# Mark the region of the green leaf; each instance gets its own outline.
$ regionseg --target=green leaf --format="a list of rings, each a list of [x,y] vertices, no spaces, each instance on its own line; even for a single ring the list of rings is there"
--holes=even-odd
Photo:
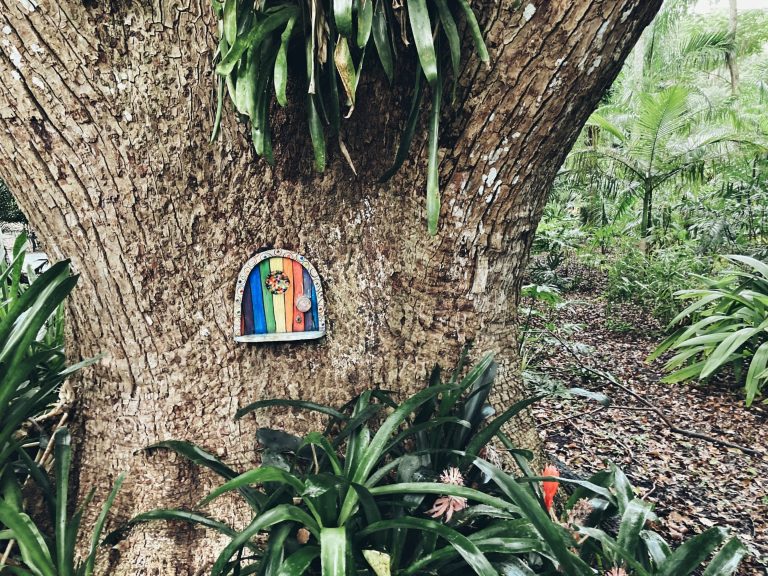
[[[263,566],[263,572],[259,571],[265,576],[275,576],[283,563],[285,550],[285,541],[294,528],[294,524],[290,522],[286,522],[280,524],[270,532],[266,551],[261,563]]]
[[[428,134],[428,156],[427,179],[427,194],[426,205],[428,229],[429,234],[433,236],[437,234],[437,227],[440,211],[439,169],[438,148],[440,112],[442,97],[442,79],[438,68],[436,81],[432,83],[432,103]]]
[[[299,452],[306,446],[319,446],[330,460],[334,474],[341,476],[343,473],[342,466],[334,449],[330,442],[324,436],[317,432],[312,432],[305,437],[297,452]]]
[[[442,392],[452,389],[448,386],[434,386],[421,391],[402,403],[382,424],[374,437],[371,441],[366,451],[353,470],[350,470],[353,482],[365,485],[368,477],[376,463],[381,459],[384,454],[383,450],[391,436],[404,420],[411,413],[424,403],[430,400]],[[349,491],[340,512],[339,524],[343,524],[349,517],[357,501],[356,493]]]
[[[710,375],[728,361],[731,355],[737,351],[744,343],[757,334],[762,331],[758,328],[743,328],[730,335],[720,343],[716,349],[711,353],[700,374],[700,378],[705,378]]]
[[[394,78],[394,60],[389,38],[388,27],[385,4],[386,0],[375,0],[376,4],[374,11],[372,31],[374,41],[379,59],[391,85]]]
[[[54,464],[56,477],[55,490],[56,488],[55,529],[56,555],[58,576],[72,576],[72,564],[67,561],[69,556],[67,544],[68,528],[68,513],[69,477],[71,462],[71,436],[66,428],[61,428],[55,431],[53,439],[55,445],[54,452]]]
[[[445,424],[454,424],[463,428],[468,429],[472,427],[468,421],[456,417],[448,416],[444,417],[433,418],[425,422],[418,424],[409,426],[396,436],[384,450],[385,453],[389,452],[401,444],[406,439],[412,436],[417,435],[435,428],[441,428],[446,429]]]
[[[570,576],[592,576],[592,571],[582,560],[570,552],[571,543],[566,541],[558,526],[551,521],[538,501],[513,478],[480,458],[475,458],[474,464],[497,484],[496,485],[506,494],[522,509],[524,516],[528,518],[550,548],[565,572]]]
[[[722,543],[726,535],[726,531],[719,527],[714,527],[688,540],[673,552],[658,569],[657,576],[688,576]]]
[[[281,43],[277,55],[274,68],[274,82],[276,98],[279,104],[282,106],[287,106],[287,97],[286,93],[288,72],[287,57],[288,46],[293,29],[296,22],[296,17],[293,17],[288,20],[286,27],[281,35]]]
[[[374,0],[359,0],[359,5],[357,25],[358,29],[357,34],[357,46],[362,49],[367,45],[372,31],[374,8],[373,4]]]
[[[647,570],[635,558],[634,554],[630,551],[623,548],[602,530],[593,528],[581,527],[578,532],[599,541],[603,549],[604,554],[616,564],[625,563],[631,569],[634,576],[651,576]]]
[[[449,45],[449,53],[451,62],[452,74],[452,84],[451,101],[455,100],[456,89],[459,75],[461,51],[461,46],[460,38],[457,27],[446,0],[435,0],[442,27]]]
[[[215,472],[226,479],[231,479],[237,476],[237,472],[230,468],[213,455],[195,444],[187,441],[167,440],[146,447],[145,450],[148,451],[159,449],[169,449],[193,463],[206,467]]]
[[[549,552],[544,543],[536,536],[532,538],[513,538],[495,537],[482,539],[470,537],[470,539],[482,553],[487,554],[505,555],[534,553],[538,553],[545,556],[550,556]],[[419,559],[402,572],[403,576],[414,574],[423,574],[428,566],[445,561],[459,554],[451,547],[445,547]],[[532,572],[521,572],[524,574],[535,574]],[[511,572],[515,574],[520,574],[520,572]],[[431,573],[435,573],[435,567]],[[504,576],[510,573],[504,572]]]
[[[357,534],[362,537],[383,530],[391,530],[395,528],[403,528],[435,533],[453,546],[475,573],[481,576],[499,576],[496,571],[484,555],[473,542],[459,532],[449,527],[435,521],[420,518],[404,517],[402,518],[386,520],[369,525]]]
[[[223,12],[223,30],[224,36],[230,46],[236,42],[237,38],[237,0],[225,0]]]
[[[640,538],[640,533],[644,528],[647,521],[651,513],[651,509],[649,505],[639,499],[633,499],[625,509],[620,522],[619,531],[617,541],[619,546],[630,553],[637,555],[637,549]]]
[[[438,68],[433,38],[433,32],[428,10],[426,0],[409,0],[407,4],[407,9],[412,32],[422,70],[430,85],[434,89],[438,81]]]
[[[768,264],[762,262],[752,257],[743,255],[732,255],[734,254],[725,256],[729,260],[742,263],[747,265],[754,269],[758,273],[768,280]]]
[[[334,19],[338,32],[346,38],[352,38],[352,16],[353,0],[332,0]]]
[[[157,509],[137,515],[127,523],[107,535],[101,545],[111,546],[118,543],[132,527],[138,524],[160,520],[173,521],[183,521],[199,525],[216,531],[227,536],[234,538],[238,533],[228,525],[210,518],[208,516],[198,513],[184,510],[174,509]],[[255,552],[259,551],[258,545],[248,542],[245,546]]]
[[[220,78],[217,81],[217,103],[214,122],[209,142],[212,143],[217,139],[220,129],[224,102],[224,95],[225,81]]]
[[[57,571],[43,537],[34,522],[25,514],[17,511],[0,499],[0,523],[12,531],[20,550],[23,561],[37,576],[58,576]]]
[[[253,484],[261,484],[265,482],[276,482],[290,486],[298,493],[302,493],[305,487],[303,482],[293,475],[283,470],[273,467],[260,467],[246,472],[229,481],[210,492],[197,506],[203,506],[225,493],[246,486]]]
[[[723,293],[718,292],[708,293],[707,295],[688,306],[671,321],[669,325],[671,327],[676,325],[685,318],[689,317],[692,313],[709,304],[723,297]]]
[[[295,552],[284,561],[276,576],[295,576],[304,574],[311,564],[320,554],[320,548],[316,546],[305,546]]]
[[[644,543],[651,561],[653,562],[654,567],[658,568],[666,559],[671,554],[671,550],[668,544],[661,536],[654,532],[646,530],[640,532],[640,536]]]
[[[324,527],[320,529],[321,571],[322,576],[347,576],[346,560],[348,539],[346,533],[346,528],[342,527],[334,528]]]
[[[203,466],[213,471],[228,481],[238,476],[237,472],[226,465],[213,455],[195,444],[184,441],[168,440],[148,446],[145,450],[163,449],[169,449],[190,461],[198,465]],[[252,509],[259,510],[263,502],[263,496],[251,488],[245,486],[239,489],[241,494],[248,502]]]
[[[307,106],[308,120],[314,156],[314,167],[317,172],[324,172],[326,165],[326,147],[323,126],[315,104],[315,100],[314,95],[307,93]]]
[[[380,496],[394,494],[425,494],[446,495],[462,497],[491,506],[500,510],[511,512],[520,513],[519,507],[502,499],[468,487],[451,485],[441,483],[411,482],[399,482],[395,484],[369,488],[371,495]]]
[[[230,49],[217,66],[216,71],[219,75],[226,76],[230,74],[246,50],[261,43],[266,36],[277,29],[283,26],[292,18],[296,18],[299,12],[297,6],[282,5],[278,7],[269,9],[264,12],[266,17],[250,30],[247,35],[241,36],[231,45]]]
[[[343,421],[348,420],[348,417],[336,410],[330,407],[312,402],[299,400],[275,399],[268,399],[254,402],[238,410],[235,415],[235,419],[239,419],[249,413],[258,409],[270,407],[284,407],[299,408],[311,411],[315,411],[329,415],[338,420]]]
[[[475,435],[469,443],[466,449],[467,461],[477,455],[483,447],[487,445],[491,440],[501,429],[503,425],[527,407],[541,399],[544,395],[538,395],[520,401],[516,403],[492,421],[484,428]]]
[[[226,566],[232,556],[252,539],[260,531],[285,521],[297,522],[305,527],[319,539],[320,528],[310,516],[298,507],[286,504],[282,504],[268,510],[254,518],[246,528],[235,536],[219,555],[211,570],[211,576],[222,576]]]
[[[747,552],[747,550],[738,538],[731,538],[722,548],[704,571],[703,576],[730,576],[735,573],[743,557]]]
[[[487,48],[484,42],[482,33],[473,10],[469,4],[468,0],[459,0],[459,4],[464,13],[471,33],[472,39],[479,57],[482,62],[488,64],[490,60]]]
[[[750,363],[745,383],[746,397],[746,405],[750,407],[758,391],[765,383],[766,377],[763,375],[768,365],[768,342],[763,342],[755,352]]]
[[[123,473],[119,475],[102,508],[94,526],[92,531],[90,549],[84,567],[84,576],[91,576],[93,573],[98,546],[101,535],[108,513],[111,508],[118,493],[127,475]]]

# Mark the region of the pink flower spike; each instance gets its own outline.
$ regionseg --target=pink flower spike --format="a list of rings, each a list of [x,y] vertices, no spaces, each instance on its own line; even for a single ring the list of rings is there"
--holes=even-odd
[[[464,480],[462,475],[459,469],[455,467],[449,467],[443,471],[440,477],[441,482],[447,484],[459,486],[464,486]]]
[[[462,497],[450,496],[442,496],[437,498],[432,508],[426,512],[434,518],[445,516],[446,521],[450,521],[454,513],[467,507],[467,499]],[[455,467],[449,467],[442,472],[440,479],[442,483],[451,485],[460,486],[464,486],[464,479],[459,469]]]
[[[426,512],[434,518],[438,518],[445,515],[445,521],[450,522],[454,512],[457,512],[467,507],[467,498],[451,496],[440,496],[435,502],[432,508]]]

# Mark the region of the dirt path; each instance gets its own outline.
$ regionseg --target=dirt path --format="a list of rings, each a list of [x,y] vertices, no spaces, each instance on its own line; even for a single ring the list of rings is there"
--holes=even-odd
[[[728,526],[758,555],[742,564],[739,575],[768,574],[768,456],[749,456],[739,451],[670,432],[655,414],[646,410],[635,398],[578,370],[578,364],[570,354],[553,343],[542,358],[544,373],[560,377],[567,385],[603,392],[611,398],[612,407],[593,414],[556,422],[579,413],[595,410],[601,406],[593,402],[553,398],[540,404],[535,411],[548,452],[585,477],[603,466],[604,461],[610,460],[621,466],[639,490],[639,496],[655,504],[660,521],[659,530],[672,544],[714,525]],[[730,390],[724,381],[705,387],[660,384],[662,361],[649,365],[643,361],[659,341],[659,326],[640,312],[622,305],[622,319],[611,312],[603,300],[587,294],[567,294],[568,305],[555,313],[554,322],[560,326],[569,323],[582,324],[582,329],[568,337],[568,341],[589,346],[593,350],[579,356],[584,365],[608,371],[660,409],[680,427],[722,438],[749,447],[768,450],[768,406],[757,403],[750,409],[745,408],[741,390]]]

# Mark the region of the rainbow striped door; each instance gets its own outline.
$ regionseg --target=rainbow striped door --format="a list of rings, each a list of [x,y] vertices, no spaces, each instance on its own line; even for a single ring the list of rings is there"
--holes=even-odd
[[[275,249],[258,253],[243,266],[237,280],[234,309],[234,335],[237,342],[258,342],[287,341],[320,338],[325,334],[325,305],[319,276],[315,268],[302,256],[287,250]]]

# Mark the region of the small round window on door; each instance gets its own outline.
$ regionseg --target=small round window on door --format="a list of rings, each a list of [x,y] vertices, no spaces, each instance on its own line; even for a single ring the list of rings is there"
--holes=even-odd
[[[325,335],[325,304],[319,275],[314,267],[305,257],[287,250],[275,249],[257,253],[242,267],[237,281],[234,308],[234,337],[237,342],[263,342],[290,341],[319,338]]]

